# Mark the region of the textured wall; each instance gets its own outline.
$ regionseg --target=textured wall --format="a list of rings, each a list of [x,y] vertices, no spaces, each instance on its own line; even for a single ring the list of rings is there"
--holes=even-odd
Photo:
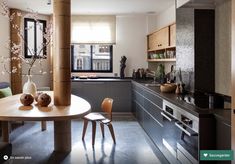
[[[215,91],[226,95],[231,95],[231,0],[224,0],[219,3],[218,2],[215,11]]]
[[[192,91],[194,91],[194,40],[194,9],[188,8],[180,8],[176,10],[176,24],[177,22],[176,29],[176,34],[177,32],[176,39],[176,54],[177,58],[176,63],[176,69],[178,70],[181,68],[183,79],[183,81],[186,85],[186,89]]]
[[[0,36],[0,56],[8,57],[10,56],[10,52],[9,51],[5,46],[8,41],[10,37],[10,30],[9,28],[10,24],[8,18],[1,15],[0,16],[0,23],[1,27],[0,34],[1,38]],[[10,75],[8,73],[4,73],[2,72],[6,70],[4,69],[2,63],[0,66],[0,79],[1,83],[3,81],[11,83],[10,82]],[[8,68],[11,66],[7,65]],[[0,12],[2,12],[1,10],[0,8]]]

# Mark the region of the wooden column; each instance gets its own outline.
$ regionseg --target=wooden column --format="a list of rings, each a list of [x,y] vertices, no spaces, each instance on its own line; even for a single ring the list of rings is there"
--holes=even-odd
[[[71,120],[67,120],[69,121],[54,121],[54,151],[61,152],[70,152],[71,150]]]
[[[71,83],[70,76],[71,78],[70,71],[70,40],[71,8],[71,0],[54,0],[53,3],[53,7],[54,11],[53,12],[55,35],[54,49],[53,60],[53,76],[54,104],[57,105],[70,105],[71,97]]]
[[[3,121],[1,122],[2,126],[2,141],[5,142],[9,142],[7,143],[11,142],[9,140],[9,122],[7,121]]]
[[[54,40],[53,63],[53,80],[54,100],[54,104],[60,106],[65,106],[70,105],[71,101],[71,83],[70,76],[71,78],[70,71],[70,41],[71,7],[71,0],[53,0],[53,6],[54,36]],[[71,152],[71,120],[68,121],[54,121],[54,150],[60,152]]]
[[[19,68],[18,65],[21,65],[21,61],[19,60],[11,60],[11,70],[15,67],[17,68],[17,72],[15,73],[11,73],[11,87],[13,94],[23,93],[22,92],[22,75],[21,77],[22,72],[22,68]],[[10,9],[10,14],[13,15],[11,14],[15,13],[15,17],[14,18],[10,23],[10,39],[13,43],[18,44],[22,43],[20,38],[17,34],[17,29],[16,31],[13,27],[13,25],[18,25],[16,26],[21,27],[21,17],[19,16],[17,16],[17,12],[21,12],[20,10],[16,9]],[[15,56],[12,52],[11,55],[11,57],[13,57]],[[12,46],[12,43],[10,43],[10,46]]]

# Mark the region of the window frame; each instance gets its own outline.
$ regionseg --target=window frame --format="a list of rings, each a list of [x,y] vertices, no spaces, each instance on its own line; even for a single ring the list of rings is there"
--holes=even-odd
[[[93,70],[93,45],[103,45],[101,44],[84,44],[86,45],[90,45],[91,61],[90,59],[91,66],[91,70],[75,70],[74,67],[74,45],[81,45],[83,44],[79,44],[75,43],[77,44],[71,44],[71,72],[82,72],[80,73],[84,72],[89,73],[89,72],[92,73],[112,73],[113,71],[113,45],[111,44],[103,44],[105,45],[109,45],[110,57],[110,69],[108,70]]]
[[[35,21],[37,20],[30,18],[24,18],[24,36],[25,40],[24,49],[24,57],[27,58],[32,58],[32,56],[28,54],[28,48],[27,50],[28,42],[28,36],[27,23],[29,22],[33,22],[34,24],[34,50],[38,51],[37,50],[37,24],[36,26],[37,21],[38,21],[38,22],[43,24],[43,29],[42,33],[44,34],[46,31],[46,27],[47,21],[45,20],[40,20]],[[47,47],[44,47],[43,50],[43,58],[46,59],[47,57]],[[43,36],[43,43],[46,44],[46,40]],[[38,56],[37,58],[39,58]]]

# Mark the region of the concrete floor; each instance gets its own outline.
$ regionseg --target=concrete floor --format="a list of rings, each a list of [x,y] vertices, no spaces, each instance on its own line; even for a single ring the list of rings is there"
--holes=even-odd
[[[92,148],[91,141],[91,124],[89,123],[85,138],[85,142],[82,142],[81,138],[83,123],[81,120],[76,120],[72,121],[72,151],[68,154],[63,154],[53,153],[53,122],[48,122],[46,131],[40,131],[40,122],[25,122],[25,125],[19,127],[12,131],[10,137],[13,147],[12,159],[6,162],[12,164],[42,164],[46,163],[53,164],[57,164],[61,163],[66,164],[133,164],[156,164],[160,163],[158,156],[159,155],[158,151],[135,119],[133,115],[130,114],[126,115],[114,115],[114,119],[113,124],[117,143],[114,145],[107,127],[105,127],[105,138],[102,139],[100,128],[101,127],[97,126],[96,141],[94,149]]]

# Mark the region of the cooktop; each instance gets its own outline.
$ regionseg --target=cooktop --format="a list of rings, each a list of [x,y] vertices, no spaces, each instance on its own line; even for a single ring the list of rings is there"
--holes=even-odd
[[[184,101],[189,104],[194,105],[200,108],[205,108],[209,109],[218,108],[224,108],[225,102],[228,101],[229,101],[224,95],[216,94],[211,94],[200,92],[197,92],[193,93],[181,94],[177,96],[177,99]]]

